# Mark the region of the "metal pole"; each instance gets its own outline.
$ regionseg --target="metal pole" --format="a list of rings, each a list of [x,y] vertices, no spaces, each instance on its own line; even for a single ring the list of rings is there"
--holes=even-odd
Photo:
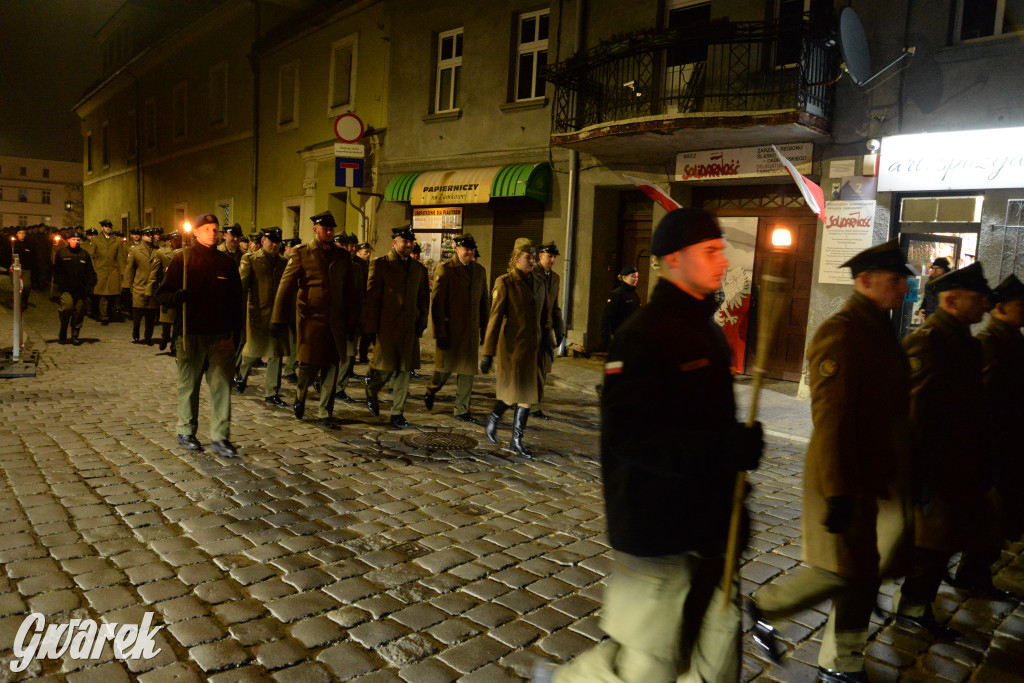
[[[13,330],[13,345],[12,360],[17,363],[20,359],[22,326],[21,323],[21,292],[22,270],[20,262],[20,255],[14,254],[11,272],[12,276],[13,304],[14,321]]]

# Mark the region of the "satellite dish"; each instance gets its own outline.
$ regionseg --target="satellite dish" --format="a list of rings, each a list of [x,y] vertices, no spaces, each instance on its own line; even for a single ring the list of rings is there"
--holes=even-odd
[[[843,67],[857,86],[864,86],[905,58],[914,54],[915,47],[904,48],[903,53],[894,61],[877,73],[872,74],[871,67],[870,51],[866,35],[862,24],[856,12],[851,7],[847,7],[842,10],[840,17],[840,49],[843,60]]]

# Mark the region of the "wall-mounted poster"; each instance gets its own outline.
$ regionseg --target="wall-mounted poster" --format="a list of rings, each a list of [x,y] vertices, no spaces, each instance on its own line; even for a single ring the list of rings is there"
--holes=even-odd
[[[454,253],[452,238],[462,233],[463,207],[431,207],[429,208],[414,208],[412,227],[421,246],[421,263],[427,268],[429,277],[432,284],[437,265],[451,257]]]
[[[715,321],[722,329],[730,348],[732,356],[731,370],[735,373],[743,373],[747,333],[749,324],[750,302],[758,221],[758,217],[720,217],[719,222],[725,234],[726,240],[725,255],[730,264],[723,278],[724,299],[715,315]]]
[[[826,203],[826,213],[828,220],[823,229],[823,238],[820,243],[820,264],[818,282],[825,284],[852,284],[850,270],[840,266],[848,259],[872,245],[873,223],[876,201],[832,201]]]

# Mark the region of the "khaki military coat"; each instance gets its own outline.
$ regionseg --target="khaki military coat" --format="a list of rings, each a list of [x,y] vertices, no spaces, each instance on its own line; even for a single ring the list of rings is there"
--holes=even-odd
[[[142,242],[129,250],[127,258],[123,281],[123,286],[131,291],[133,308],[154,309],[158,308],[156,300],[150,292],[149,286],[154,254],[157,250],[148,243]]]
[[[911,544],[912,513],[909,484],[910,456],[907,424],[909,409],[909,364],[888,316],[857,292],[842,309],[819,326],[807,353],[810,386],[813,429],[805,460],[802,512],[803,559],[809,564],[849,578],[868,579],[881,575],[901,575]],[[827,513],[827,498],[835,496],[852,496],[856,499],[851,526],[841,534],[829,533],[824,523]]]
[[[435,339],[447,338],[448,350],[437,348],[434,362],[436,370],[458,374],[476,375],[479,363],[478,349],[487,324],[490,305],[485,269],[476,262],[471,261],[464,267],[456,255],[449,260],[440,264],[435,271],[434,286],[431,299],[431,316]]]
[[[153,252],[148,288],[151,295],[155,297],[156,293],[163,281],[164,276],[173,256],[174,250],[166,242]],[[176,307],[159,306],[159,323],[174,323],[176,318]]]
[[[271,256],[261,249],[257,252],[244,255],[240,261],[239,271],[241,282],[243,299],[247,299],[246,341],[242,353],[246,356],[260,358],[274,358],[288,355],[287,340],[284,335],[275,340],[270,334],[270,327],[276,294],[288,261],[282,256]]]
[[[228,250],[225,243],[222,242],[216,246],[218,250],[232,258],[236,264],[236,266],[240,266],[242,256],[250,251],[243,249],[240,245],[236,245],[236,249],[233,251]]]
[[[376,342],[373,348],[372,369],[384,372],[396,370],[409,371],[419,368],[419,339],[428,325],[430,297],[427,268],[411,257],[404,263],[393,248],[386,256],[372,260],[368,279],[363,320],[364,331],[369,334],[376,334]]]
[[[911,370],[910,431],[915,492],[918,503],[915,507],[915,544],[920,547],[947,553],[984,547],[990,539],[988,509],[986,498],[991,481],[988,418],[982,380],[982,361],[980,345],[971,335],[968,327],[940,308],[916,331],[904,339]]]
[[[507,404],[534,404],[540,400],[544,378],[541,359],[554,344],[547,287],[541,278],[514,270],[510,273],[503,275],[495,281],[482,353],[486,356],[496,356],[496,398]]]
[[[119,237],[112,235],[109,239],[101,234],[88,240],[98,281],[93,294],[105,296],[120,295],[122,287],[122,282],[127,256],[127,252],[124,241]]]
[[[325,251],[315,240],[296,246],[283,272],[274,302],[271,323],[289,324],[295,320],[298,362],[322,366],[336,363],[345,355],[348,336],[355,333],[359,312],[359,301],[354,271],[348,251],[331,243]],[[295,317],[290,319],[292,310]]]
[[[553,333],[549,347],[552,351],[542,354],[541,361],[541,368],[545,377],[550,373],[553,363],[554,349],[556,340],[560,340],[565,334],[565,327],[560,304],[560,275],[553,270],[547,273],[538,265],[534,271],[535,276],[539,276],[541,280],[545,285],[546,294],[549,302],[550,320],[550,326]]]

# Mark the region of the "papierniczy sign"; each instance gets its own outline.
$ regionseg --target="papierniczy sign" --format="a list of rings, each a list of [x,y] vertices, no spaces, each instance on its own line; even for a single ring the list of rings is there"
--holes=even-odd
[[[67,624],[46,624],[45,616],[40,613],[32,613],[23,621],[16,634],[13,650],[16,658],[10,665],[11,671],[16,673],[24,671],[31,661],[38,659],[58,659],[66,655],[72,659],[81,661],[99,658],[105,643],[111,642],[116,659],[127,660],[150,659],[162,651],[155,644],[154,637],[164,626],[152,627],[153,612],[146,612],[140,625],[128,624],[98,624],[94,619],[71,619]]]
[[[687,181],[786,175],[787,172],[770,145],[767,146],[686,152],[677,155],[676,172],[675,181]],[[779,150],[796,168],[798,172],[806,174],[811,173],[813,147],[812,143],[776,144]]]
[[[957,190],[969,190],[991,188],[1024,188],[1024,128],[1005,128],[954,132],[901,135],[882,138],[882,143],[878,178],[878,191]]]

